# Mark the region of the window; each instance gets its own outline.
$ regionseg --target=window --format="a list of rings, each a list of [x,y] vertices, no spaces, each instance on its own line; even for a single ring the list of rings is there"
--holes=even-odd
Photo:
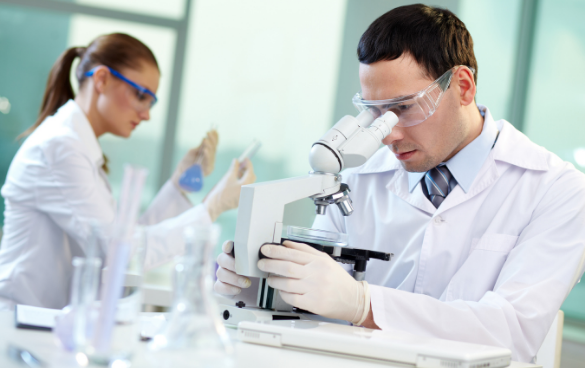
[[[524,131],[530,139],[560,156],[561,159],[574,163],[576,167],[583,171],[585,170],[585,126],[581,107],[585,104],[585,93],[583,89],[585,82],[585,25],[581,18],[585,11],[585,3],[574,0],[542,0],[538,11],[536,41],[532,58],[533,62],[530,74],[525,127]],[[577,319],[585,322],[585,283],[582,282],[576,285],[562,307],[567,319]]]
[[[1,5],[0,10],[0,54],[0,98],[2,98],[2,109],[0,109],[0,185],[4,183],[7,171],[14,155],[21,144],[15,138],[35,122],[38,114],[49,71],[57,58],[66,49],[69,32],[69,24],[70,16],[66,14],[13,6]],[[3,197],[0,201],[0,225],[4,222],[4,202]]]
[[[487,106],[495,120],[504,119],[510,120],[509,112],[514,78],[513,76],[516,59],[516,48],[520,18],[521,1],[512,1],[500,0],[488,1],[462,0],[460,4],[460,8],[456,13],[465,24],[472,36],[474,43],[474,51],[478,64],[478,77],[476,102]]]
[[[276,2],[268,0],[241,1],[235,0],[201,0],[196,2],[192,15],[177,137],[175,152],[175,162],[179,161],[188,149],[198,144],[213,122],[217,124],[220,138],[216,169],[207,182],[213,183],[220,179],[233,158],[237,157],[255,137],[263,143],[253,161],[259,182],[308,174],[309,169],[308,156],[311,145],[332,125],[332,112],[337,81],[345,3],[337,0],[319,1]],[[301,226],[311,226],[315,211],[311,200],[288,205],[285,222]],[[236,211],[231,211],[221,216],[222,238],[231,239],[235,231]],[[207,184],[202,191],[192,196],[194,204],[199,202],[210,188]]]

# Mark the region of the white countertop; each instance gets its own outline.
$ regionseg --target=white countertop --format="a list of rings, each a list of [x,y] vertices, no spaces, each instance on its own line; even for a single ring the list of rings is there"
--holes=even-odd
[[[361,368],[383,367],[387,368],[409,367],[404,365],[384,363],[323,354],[250,344],[234,341],[236,347],[235,362],[235,367],[272,368],[321,368],[325,367],[348,368],[355,368],[357,364]],[[70,353],[59,348],[51,332],[20,329],[14,327],[14,312],[6,311],[0,311],[0,367],[25,367],[9,359],[6,353],[9,343],[25,349],[46,363],[48,367],[55,367],[64,368],[77,366],[74,353]],[[148,356],[148,351],[145,343],[140,343],[134,357],[132,367],[153,367],[152,361]],[[535,368],[540,366],[518,363],[512,363],[511,368]],[[185,367],[198,367],[195,361],[185,361]],[[230,337],[234,340],[236,335],[236,330],[228,329]]]

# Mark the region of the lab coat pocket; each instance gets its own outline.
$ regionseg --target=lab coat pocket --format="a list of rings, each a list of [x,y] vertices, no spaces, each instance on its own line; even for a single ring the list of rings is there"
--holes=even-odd
[[[518,236],[491,233],[485,235],[480,238],[473,238],[472,243],[471,252],[460,268],[453,277],[446,290],[446,301],[459,299],[469,301],[479,301],[487,291],[492,291],[497,279],[509,253],[514,247],[518,239]]]

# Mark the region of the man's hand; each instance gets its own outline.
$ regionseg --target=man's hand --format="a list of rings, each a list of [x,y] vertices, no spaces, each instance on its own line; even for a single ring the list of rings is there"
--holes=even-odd
[[[359,325],[367,318],[370,307],[370,297],[368,285],[365,281],[359,282],[354,279],[334,260],[328,255],[305,244],[288,241],[284,241],[283,246],[268,244],[263,246],[260,251],[271,259],[262,259],[257,263],[260,270],[278,275],[268,277],[268,285],[279,290],[284,301],[296,307],[330,318],[346,320]]]
[[[247,288],[251,286],[251,280],[246,277],[237,275],[235,271],[235,259],[231,255],[234,245],[233,241],[226,241],[222,246],[222,253],[218,256],[217,261],[219,267],[216,273],[217,279],[213,289],[219,294],[226,296],[231,296],[240,294],[243,288]]]

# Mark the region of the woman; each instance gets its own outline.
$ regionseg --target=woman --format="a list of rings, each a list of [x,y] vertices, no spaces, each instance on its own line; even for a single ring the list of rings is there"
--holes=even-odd
[[[96,138],[106,133],[128,138],[141,121],[149,119],[150,108],[155,104],[160,74],[154,54],[139,40],[124,34],[110,34],[96,38],[88,47],[70,48],[62,54],[51,70],[39,117],[35,124],[23,134],[28,136],[11,163],[1,194],[6,199],[4,233],[0,249],[0,309],[12,308],[15,303],[52,308],[61,308],[67,305],[72,272],[71,257],[84,255],[92,220],[110,224],[114,219],[115,205],[107,178],[107,163]],[[190,151],[179,164],[171,179],[164,185],[140,220],[147,228],[146,270],[169,260],[183,251],[182,228],[190,223],[210,224],[224,211],[237,207],[241,186],[255,181],[252,165],[248,160],[240,165],[235,159],[226,174],[199,206],[193,207],[181,190],[178,183],[180,176],[202,154],[204,175],[213,170],[217,137],[216,131],[208,133],[200,146]],[[70,81],[71,64],[78,56],[80,61],[75,73],[80,92],[75,98]]]

